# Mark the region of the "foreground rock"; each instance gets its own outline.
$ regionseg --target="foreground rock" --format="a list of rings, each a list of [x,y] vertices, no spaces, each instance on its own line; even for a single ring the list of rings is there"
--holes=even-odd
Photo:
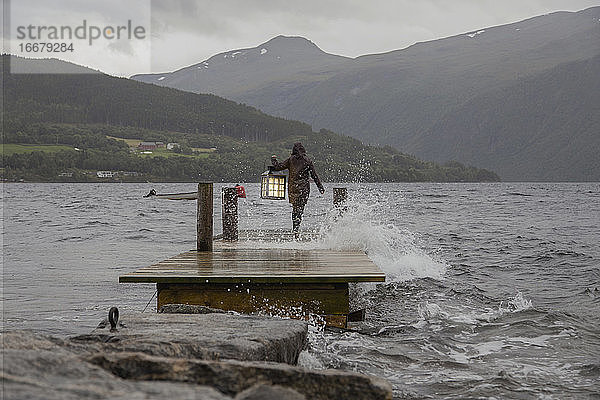
[[[92,334],[79,336],[72,338],[73,345],[82,343],[87,347],[100,343],[104,351],[118,351],[139,352],[158,356],[202,359],[206,360],[233,359],[245,361],[269,361],[296,364],[307,337],[307,324],[303,321],[252,316],[214,313],[206,314],[172,314],[138,313],[124,315],[117,332],[110,332],[110,325],[96,330]]]
[[[226,394],[234,395],[257,384],[282,386],[294,390],[310,399],[350,399],[361,400],[382,399],[391,398],[391,389],[388,383],[380,379],[356,373],[335,370],[313,371],[284,364],[231,361],[226,362],[167,358],[150,356],[137,353],[114,353],[112,354],[100,354],[89,358],[90,362],[103,368],[124,379],[145,380],[163,380],[177,382],[190,382],[213,387]]]
[[[391,386],[385,381],[359,374],[334,370],[312,371],[294,366],[306,339],[307,325],[302,321],[224,314],[133,314],[124,316],[117,332],[111,332],[109,327],[100,327],[91,334],[64,339],[22,331],[6,332],[2,334],[2,376],[5,399],[166,399],[248,400],[257,399],[295,400],[310,399],[391,399]]]
[[[167,398],[182,399],[231,400],[231,398],[208,386],[154,381],[129,381],[118,377],[100,367],[85,361],[79,356],[57,346],[52,350],[28,349],[3,349],[2,354],[3,361],[1,375],[3,387],[4,400],[31,400],[35,399],[54,400],[107,399],[163,399]],[[18,336],[31,342],[29,334],[20,332]],[[43,340],[34,340],[41,344]]]
[[[259,384],[247,389],[240,393],[235,398],[235,400],[305,400],[307,398],[294,390],[276,385],[271,386],[269,385],[261,385]]]

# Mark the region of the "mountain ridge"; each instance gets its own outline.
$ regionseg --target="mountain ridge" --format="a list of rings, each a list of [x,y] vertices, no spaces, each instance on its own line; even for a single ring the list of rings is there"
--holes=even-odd
[[[302,37],[279,35],[255,47],[243,48],[219,53],[203,61],[176,70],[168,73],[146,74],[132,75],[130,79],[199,93],[203,92],[217,93],[221,96],[230,97],[241,95],[244,91],[259,87],[263,84],[277,78],[282,79],[290,76],[301,75],[303,79],[316,79],[320,77],[310,77],[311,72],[316,68],[335,68],[352,59],[345,57],[326,53],[311,41]],[[237,68],[243,68],[246,72],[245,76],[240,76],[235,72]],[[190,75],[195,82],[190,91],[188,84]],[[204,92],[202,88],[208,88]],[[282,60],[283,51],[285,55]]]
[[[210,87],[197,80],[192,88],[193,77],[178,76],[178,89],[198,92],[211,91],[240,102],[252,105],[270,114],[303,121],[317,129],[326,128],[352,136],[369,143],[394,146],[403,151],[440,162],[458,158],[468,152],[460,151],[442,153],[421,146],[423,136],[435,136],[443,142],[443,130],[439,128],[440,121],[449,121],[448,116],[453,115],[456,121],[462,120],[460,110],[475,97],[511,86],[522,79],[542,74],[562,64],[590,59],[600,53],[600,7],[593,7],[577,12],[558,12],[526,19],[518,22],[481,29],[432,41],[417,43],[403,49],[341,60],[324,68],[318,61],[300,71],[270,71],[265,79],[255,79],[252,71],[232,68],[217,79],[218,84]],[[535,170],[514,172],[508,170],[511,163],[507,162],[505,175],[522,179],[539,179],[544,168],[532,166]],[[561,179],[560,174],[544,176],[548,180]],[[168,77],[162,81],[153,83],[170,85]],[[476,164],[475,158],[458,160]],[[574,77],[560,79],[580,79]]]

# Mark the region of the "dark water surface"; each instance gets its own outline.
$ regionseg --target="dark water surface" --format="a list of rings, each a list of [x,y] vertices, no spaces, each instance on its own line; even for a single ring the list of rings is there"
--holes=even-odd
[[[319,227],[326,236],[318,243],[279,244],[304,248],[363,249],[387,274],[386,284],[361,284],[352,288],[354,306],[367,308],[367,320],[355,327],[360,333],[333,333],[311,328],[309,348],[301,356],[300,364],[314,368],[339,368],[380,375],[392,382],[396,398],[600,398],[600,183],[579,184],[422,184],[348,185],[351,199],[348,212],[339,220],[330,212],[331,184],[323,197],[314,190],[303,226]],[[3,260],[2,287],[3,329],[31,329],[59,335],[90,332],[111,306],[118,306],[123,314],[142,311],[154,293],[154,285],[118,284],[118,276],[195,247],[195,202],[142,199],[152,186],[160,192],[195,191],[194,184],[3,184]],[[258,198],[258,185],[247,185],[248,199],[240,201],[240,229],[289,227],[290,206],[285,202],[263,201]],[[220,230],[219,199],[220,185],[215,186],[215,234]],[[146,312],[156,311],[153,300]]]

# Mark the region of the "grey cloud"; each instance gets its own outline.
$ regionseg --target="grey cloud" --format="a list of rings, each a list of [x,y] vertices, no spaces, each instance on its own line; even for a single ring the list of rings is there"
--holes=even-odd
[[[134,55],[134,50],[130,40],[126,40],[120,39],[122,40],[114,40],[110,42],[107,46],[107,48],[114,52],[121,53],[125,55],[132,56]]]
[[[575,11],[598,4],[598,0],[340,0],[306,0],[300,1],[264,0],[109,0],[92,2],[77,0],[11,0],[18,3],[23,15],[41,18],[55,15],[75,22],[93,16],[107,20],[121,20],[126,16],[132,18],[145,18],[150,11],[153,61],[152,72],[171,70],[206,59],[217,53],[238,48],[255,46],[279,34],[305,36],[327,52],[354,57],[364,54],[388,51],[405,47],[413,43],[458,34],[485,27],[512,22],[557,10]],[[130,54],[121,44],[113,44],[112,49]],[[101,54],[94,63],[102,70]]]
[[[451,0],[374,0],[370,1],[358,0],[307,0],[294,2],[278,0],[231,0],[227,1],[187,0],[152,0],[153,28],[156,37],[164,37],[176,31],[205,36],[226,42],[233,38],[262,37],[282,33],[297,33],[316,41],[316,36],[333,37],[333,32],[342,28],[349,29],[354,25],[367,28],[371,31],[395,29],[399,33],[413,32],[411,36],[404,36],[397,47],[411,43],[464,32],[472,29],[516,21],[542,13],[560,9],[577,10],[593,5],[594,0]],[[338,51],[356,55],[369,52],[369,39],[356,36],[357,32],[345,31],[337,35],[354,36],[355,49],[343,48]],[[334,43],[316,43],[332,49]],[[429,37],[424,36],[429,31]]]

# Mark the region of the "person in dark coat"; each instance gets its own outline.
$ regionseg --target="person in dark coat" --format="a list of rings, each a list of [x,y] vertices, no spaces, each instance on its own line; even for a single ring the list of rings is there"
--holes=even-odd
[[[272,170],[279,171],[289,169],[289,174],[288,193],[289,201],[293,206],[292,214],[293,230],[294,234],[298,232],[305,206],[310,194],[310,178],[311,176],[322,195],[325,190],[316,172],[312,161],[306,155],[306,151],[303,145],[299,142],[294,144],[291,155],[288,159],[281,163],[277,161],[276,156],[272,156]]]

